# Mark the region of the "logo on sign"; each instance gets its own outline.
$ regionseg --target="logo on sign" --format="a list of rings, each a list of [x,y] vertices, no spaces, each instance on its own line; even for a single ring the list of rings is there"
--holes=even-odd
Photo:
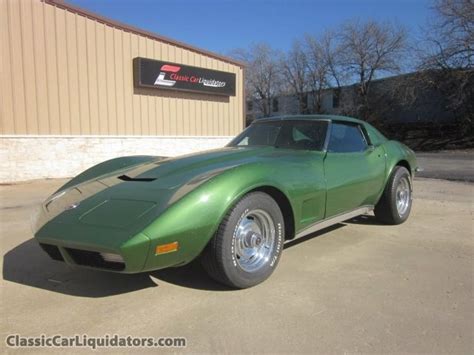
[[[165,79],[166,72],[171,73],[176,73],[180,71],[181,67],[177,66],[175,66],[164,64],[161,68],[161,70],[154,84],[157,85],[165,86],[170,87],[174,86],[176,84],[176,80],[171,80]]]
[[[173,87],[178,81],[181,82],[193,84],[200,84],[204,86],[211,87],[220,88],[226,86],[226,82],[213,79],[210,79],[192,75],[182,75],[178,74],[182,67],[166,64],[161,67],[160,72],[155,81],[154,85],[164,86],[169,87]],[[165,78],[168,73],[169,75],[169,79]]]

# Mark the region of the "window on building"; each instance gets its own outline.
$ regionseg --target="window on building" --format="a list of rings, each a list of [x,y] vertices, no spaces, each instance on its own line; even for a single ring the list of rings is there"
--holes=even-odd
[[[302,93],[304,94],[300,94],[296,97],[298,101],[298,113],[303,113],[301,114],[307,113],[309,112],[308,107],[308,94],[306,93]]]
[[[367,147],[367,143],[364,135],[359,125],[355,124],[335,123],[333,122],[331,126],[331,130],[329,142],[328,147],[328,152],[342,153],[359,152],[364,151]]]
[[[252,111],[253,109],[253,101],[247,101],[247,111]]]
[[[332,104],[333,108],[338,108],[340,104],[340,89],[334,89],[333,91],[332,100]]]
[[[307,94],[303,94],[301,105],[301,113],[307,113],[308,111],[308,94],[306,93]]]
[[[277,98],[273,98],[272,103],[272,112],[278,112],[279,110],[279,102]]]

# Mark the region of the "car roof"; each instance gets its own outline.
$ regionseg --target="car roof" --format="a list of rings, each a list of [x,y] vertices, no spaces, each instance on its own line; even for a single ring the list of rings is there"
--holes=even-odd
[[[318,115],[295,115],[273,116],[269,117],[261,118],[254,120],[254,123],[262,122],[288,120],[323,120],[340,121],[356,123],[361,124],[365,123],[364,121],[354,118],[346,116],[332,115],[316,114]]]

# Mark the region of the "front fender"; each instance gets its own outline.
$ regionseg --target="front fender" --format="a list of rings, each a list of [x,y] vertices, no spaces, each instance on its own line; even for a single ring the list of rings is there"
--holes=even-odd
[[[150,251],[146,261],[144,271],[152,270],[171,266],[182,265],[191,261],[199,255],[213,236],[224,217],[240,198],[250,191],[262,186],[272,186],[287,194],[284,187],[271,177],[277,175],[263,164],[255,163],[227,170],[203,184],[173,204],[158,218],[142,232],[151,239]],[[175,242],[179,242],[179,250],[170,254],[155,255],[156,246]]]

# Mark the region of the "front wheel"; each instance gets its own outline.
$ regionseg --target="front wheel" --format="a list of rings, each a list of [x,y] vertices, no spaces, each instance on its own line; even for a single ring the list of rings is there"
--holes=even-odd
[[[227,213],[214,236],[207,246],[201,258],[204,268],[213,279],[234,288],[247,288],[260,283],[267,279],[276,267],[280,258],[283,247],[284,237],[284,220],[278,204],[268,195],[262,192],[253,192],[245,196]]]
[[[384,223],[393,225],[400,224],[406,221],[410,213],[412,205],[412,186],[410,172],[404,167],[400,166],[396,166],[393,171],[388,181],[382,196],[380,200],[375,207],[374,213],[377,219]]]

